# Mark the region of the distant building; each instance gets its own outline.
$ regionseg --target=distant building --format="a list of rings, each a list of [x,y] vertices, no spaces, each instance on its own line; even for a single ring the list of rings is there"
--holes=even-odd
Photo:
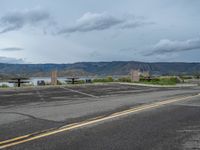
[[[140,71],[138,70],[131,70],[131,81],[139,81],[140,79]]]
[[[52,71],[51,74],[51,85],[57,85],[57,71]]]
[[[131,70],[130,75],[131,73],[131,81],[137,81],[135,82],[140,81],[140,77],[143,77],[145,79],[150,79],[150,75],[149,71],[142,71],[142,72],[138,69],[136,70]]]

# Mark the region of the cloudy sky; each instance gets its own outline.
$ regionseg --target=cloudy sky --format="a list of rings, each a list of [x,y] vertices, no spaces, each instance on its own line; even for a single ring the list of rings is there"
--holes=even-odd
[[[18,0],[0,0],[0,62],[11,63],[70,63],[84,61],[118,61],[116,60],[126,61],[130,60],[151,62],[162,61],[173,62],[171,61],[200,62],[200,0],[107,0]]]

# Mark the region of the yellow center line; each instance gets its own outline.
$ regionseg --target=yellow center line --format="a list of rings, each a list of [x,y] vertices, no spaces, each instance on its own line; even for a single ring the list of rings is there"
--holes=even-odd
[[[103,117],[103,116],[96,117],[92,119],[87,120],[82,122],[74,123],[63,126],[54,130],[45,130],[48,131],[44,133],[44,131],[39,132],[36,135],[32,134],[25,135],[11,139],[4,141],[0,142],[0,149],[1,149],[13,146],[27,142],[52,135],[66,131],[83,127],[97,123],[98,123],[112,119],[124,116],[129,114],[138,112],[146,110],[153,108],[160,107],[164,105],[170,104],[176,102],[182,101],[187,99],[196,97],[200,96],[200,94],[197,94],[197,95],[171,99],[153,103],[149,104],[147,104],[133,108],[127,110],[114,113],[108,116]]]
[[[11,139],[4,141],[0,142],[0,145],[14,141],[15,141],[29,137],[31,135],[26,135],[22,136]]]

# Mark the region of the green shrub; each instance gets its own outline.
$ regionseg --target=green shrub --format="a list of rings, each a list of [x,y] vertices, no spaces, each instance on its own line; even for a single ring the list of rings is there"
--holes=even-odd
[[[120,82],[131,82],[131,78],[129,77],[122,77],[117,80]]]
[[[194,78],[196,79],[200,79],[200,71],[196,71],[198,72],[193,73]]]
[[[22,83],[21,86],[25,87],[34,86],[34,84],[32,83]],[[15,86],[17,87],[17,83]]]
[[[107,79],[108,82],[113,82],[115,80],[111,77],[113,76],[108,76]]]
[[[86,82],[83,80],[78,80],[78,81],[74,83],[78,84],[84,84]]]
[[[110,76],[106,77],[108,78],[103,78],[93,79],[93,82],[113,82],[115,80]]]
[[[191,79],[192,79],[192,76],[179,76],[182,80]]]
[[[143,83],[149,84],[164,85],[176,85],[174,84],[179,83],[179,80],[175,77],[171,77],[169,78],[154,78],[149,80],[141,79],[140,82]]]
[[[10,87],[6,84],[2,84],[1,86],[0,84],[0,88],[6,88]]]

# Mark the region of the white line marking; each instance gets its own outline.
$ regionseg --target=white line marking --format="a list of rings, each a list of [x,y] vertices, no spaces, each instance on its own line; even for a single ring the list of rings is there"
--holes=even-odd
[[[187,130],[177,130],[177,132],[200,132],[200,130],[194,130],[196,129],[192,130],[187,129],[189,130],[185,129]]]
[[[36,92],[39,97],[41,101],[44,101],[44,99],[40,92],[37,90]]]
[[[63,89],[68,90],[72,92],[78,93],[84,95],[95,98],[97,98],[99,97],[91,94],[90,94],[82,92],[75,90],[67,88],[61,87]]]

